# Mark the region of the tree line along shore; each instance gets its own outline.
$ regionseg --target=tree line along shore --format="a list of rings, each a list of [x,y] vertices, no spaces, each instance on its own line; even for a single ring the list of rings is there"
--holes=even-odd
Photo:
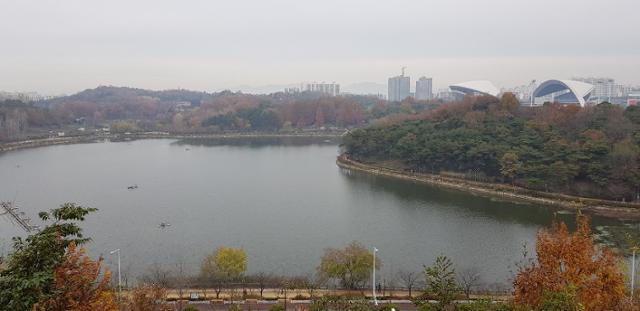
[[[574,210],[581,210],[601,216],[625,220],[640,220],[640,204],[636,202],[625,202],[579,197],[558,193],[536,191],[511,185],[499,183],[480,182],[454,176],[424,173],[418,173],[414,171],[385,166],[384,163],[364,163],[350,159],[344,154],[337,158],[336,164],[343,169],[358,171],[369,174],[378,175],[417,182],[493,198],[497,198],[517,202],[523,202],[551,206],[563,209]]]
[[[160,132],[111,133],[91,134],[61,137],[51,137],[27,139],[9,142],[0,143],[0,152],[5,152],[20,149],[56,145],[82,143],[86,143],[105,140],[115,141],[149,139],[177,139],[181,140],[190,139],[224,139],[279,138],[325,138],[329,139],[341,137],[344,131],[336,130],[338,131],[311,131],[282,133],[256,132],[238,132],[216,133],[202,133],[196,134]]]

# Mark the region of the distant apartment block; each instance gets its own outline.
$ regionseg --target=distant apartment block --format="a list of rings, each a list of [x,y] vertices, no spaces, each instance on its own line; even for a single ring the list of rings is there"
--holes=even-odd
[[[19,100],[25,102],[35,102],[50,99],[55,97],[52,96],[45,96],[35,92],[8,92],[0,91],[0,100]]]
[[[432,78],[427,78],[423,76],[416,81],[415,90],[415,98],[419,100],[428,100],[433,99],[433,91]]]
[[[291,88],[286,88],[284,89],[284,93],[289,94],[295,94],[300,93],[300,88],[296,87],[289,87]]]
[[[404,76],[404,72],[402,75],[394,77],[388,78],[388,100],[393,102],[401,101],[410,96],[410,77]]]
[[[598,103],[605,101],[611,102],[613,98],[626,96],[627,94],[621,95],[619,91],[614,79],[610,78],[596,77],[589,77],[587,78],[572,78],[574,80],[590,84],[594,86],[594,90],[591,94],[590,100]]]
[[[306,89],[306,91],[321,93],[327,94],[332,96],[336,96],[340,94],[340,85],[336,83],[317,83],[313,83],[307,84]]]
[[[448,88],[444,88],[438,90],[436,98],[444,102],[448,102],[460,100],[463,98],[463,94],[462,96],[461,93],[452,91]]]

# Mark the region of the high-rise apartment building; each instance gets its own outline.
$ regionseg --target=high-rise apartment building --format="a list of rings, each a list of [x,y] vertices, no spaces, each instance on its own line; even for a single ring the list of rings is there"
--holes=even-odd
[[[332,96],[336,96],[339,95],[340,91],[340,85],[336,83],[317,83],[313,83],[307,84],[306,89],[306,91],[322,93],[327,94]]]
[[[416,81],[415,92],[415,98],[419,100],[428,100],[433,99],[433,91],[432,78],[427,78],[423,76]]]
[[[410,96],[410,77],[404,76],[404,72],[402,75],[394,77],[388,78],[388,101],[403,101],[406,97]]]

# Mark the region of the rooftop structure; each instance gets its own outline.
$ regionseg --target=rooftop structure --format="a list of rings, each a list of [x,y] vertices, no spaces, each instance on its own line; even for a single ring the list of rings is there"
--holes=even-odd
[[[547,96],[551,96],[551,101],[566,104],[578,104],[581,106],[585,106],[591,95],[595,87],[591,84],[573,80],[547,80],[540,84],[534,91],[532,95],[532,104],[536,98]]]
[[[455,84],[448,87],[453,91],[465,94],[473,95],[477,95],[481,94],[486,95],[497,96],[500,92],[498,88],[494,84],[489,81],[485,80],[479,80],[475,81],[471,81]]]

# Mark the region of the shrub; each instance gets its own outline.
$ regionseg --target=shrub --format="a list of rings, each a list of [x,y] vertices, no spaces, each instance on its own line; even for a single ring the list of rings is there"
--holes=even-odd
[[[486,300],[478,300],[480,301],[476,301],[466,304],[461,304],[457,306],[457,310],[462,311],[487,311],[496,309],[492,306],[492,305],[490,301]]]
[[[391,311],[393,309],[398,310],[400,309],[396,306],[392,304],[388,303],[388,304],[381,305],[375,310],[380,311]]]
[[[280,304],[276,304],[272,305],[269,309],[269,311],[285,311],[284,306]]]

